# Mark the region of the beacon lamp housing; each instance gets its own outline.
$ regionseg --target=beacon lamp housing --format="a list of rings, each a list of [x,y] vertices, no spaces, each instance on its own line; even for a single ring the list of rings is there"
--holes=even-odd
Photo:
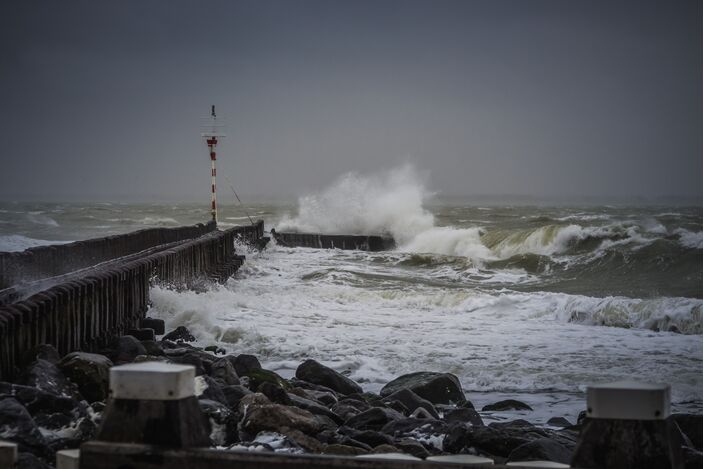
[[[587,417],[597,419],[642,420],[666,420],[670,415],[671,390],[669,384],[648,384],[629,381],[621,381],[607,384],[592,385],[587,388]]]

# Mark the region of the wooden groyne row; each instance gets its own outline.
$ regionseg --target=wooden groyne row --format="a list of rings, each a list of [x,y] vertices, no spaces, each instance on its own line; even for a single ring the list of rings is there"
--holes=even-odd
[[[0,252],[0,290],[22,283],[63,274],[149,249],[156,246],[197,238],[215,230],[217,225],[213,222],[203,224],[171,228],[150,228],[124,234],[73,242],[68,244],[41,246],[18,252]]]
[[[62,355],[75,350],[92,351],[104,347],[111,338],[138,327],[148,308],[150,285],[152,281],[178,285],[186,284],[196,278],[205,276],[222,280],[233,274],[241,264],[242,258],[235,254],[234,240],[239,239],[253,243],[263,235],[263,221],[255,225],[235,228],[224,231],[211,231],[202,236],[146,256],[124,262],[113,263],[102,268],[90,269],[62,283],[55,285],[24,300],[0,307],[0,380],[6,380],[14,376],[18,368],[24,364],[24,355],[40,344],[53,344]]]
[[[307,233],[288,233],[271,232],[275,239],[280,245],[291,247],[305,247],[323,249],[359,250],[368,251],[381,251],[393,249],[395,245],[394,238],[372,235],[334,235]]]

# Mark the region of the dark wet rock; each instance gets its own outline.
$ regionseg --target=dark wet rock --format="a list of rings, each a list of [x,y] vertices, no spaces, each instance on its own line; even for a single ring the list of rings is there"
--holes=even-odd
[[[290,386],[286,381],[286,380],[276,373],[272,371],[263,369],[252,369],[245,375],[249,380],[249,386],[251,390],[257,390],[262,383],[269,382],[278,386],[284,389],[288,389]]]
[[[181,341],[186,342],[193,342],[196,340],[189,330],[184,326],[179,326],[174,330],[165,335],[161,340],[165,340],[177,342]]]
[[[336,414],[339,418],[345,421],[355,416],[368,409],[361,410],[356,406],[352,405],[348,403],[343,403],[339,402],[333,406],[329,409]]]
[[[292,429],[299,430],[308,435],[316,435],[321,429],[320,424],[313,414],[305,410],[294,407],[285,406],[278,404],[252,404],[247,408],[241,424],[241,429],[249,434],[256,434],[262,431],[274,431],[279,432],[288,429]],[[243,401],[250,397],[246,396]],[[242,401],[239,406],[242,407]]]
[[[395,440],[394,445],[400,449],[403,452],[419,458],[424,459],[430,455],[428,451],[422,444],[415,440],[410,438],[403,438]]]
[[[294,394],[288,394],[290,404],[309,411],[314,414],[323,415],[335,421],[338,425],[345,421],[326,407],[309,399],[303,398]]]
[[[259,361],[255,356],[246,354],[242,354],[235,357],[230,356],[226,356],[227,359],[230,360],[233,365],[238,376],[246,376],[249,372],[263,369]]]
[[[571,427],[572,423],[567,420],[566,418],[562,417],[552,417],[547,421],[547,425],[550,425],[556,427]]]
[[[249,389],[243,386],[239,385],[232,385],[230,386],[223,386],[221,389],[225,398],[227,405],[232,409],[237,409],[242,398],[247,395],[253,393]]]
[[[165,350],[166,355],[171,361],[175,363],[194,366],[196,376],[201,376],[206,374],[206,362],[203,361],[201,356],[197,353],[192,351],[185,351],[180,353],[180,349],[176,349],[179,353],[174,353],[174,350]]]
[[[230,445],[238,441],[238,431],[237,426],[239,416],[229,408],[220,402],[206,399],[200,399],[199,405],[202,412],[207,416],[210,427],[209,433],[212,445],[221,446]]]
[[[131,335],[124,335],[126,336],[121,336],[113,340],[111,344],[112,355],[110,357],[113,362],[118,365],[121,364],[132,363],[136,357],[140,355],[147,355],[146,349],[138,339]]]
[[[516,447],[508,456],[508,462],[543,460],[569,464],[572,456],[572,451],[554,440],[547,438],[540,438]]]
[[[412,391],[420,397],[429,401],[434,404],[439,404],[462,403],[466,401],[460,382],[455,375],[447,373],[423,372],[417,372],[401,376],[393,380],[384,386],[379,394],[384,398],[403,389],[408,389]]]
[[[266,381],[261,383],[257,389],[257,392],[264,394],[271,402],[288,406],[293,405],[291,399],[287,393],[283,388],[272,382]]]
[[[376,454],[380,454],[399,453],[400,451],[399,449],[392,445],[388,444],[382,444],[373,448],[373,449],[371,453]]]
[[[582,425],[586,418],[587,418],[587,414],[586,410],[580,411],[577,418],[577,425]]]
[[[335,405],[338,401],[337,397],[333,393],[324,391],[319,391],[311,390],[309,392],[315,400],[329,407]]]
[[[408,410],[411,413],[420,407],[428,411],[432,417],[438,419],[439,416],[433,404],[427,400],[420,397],[409,389],[405,388],[386,396],[383,400],[384,403],[399,402],[403,404]]]
[[[405,405],[399,401],[391,401],[387,403],[380,400],[370,402],[371,406],[375,407],[379,407],[391,409],[396,411],[405,416],[407,416],[411,413]]]
[[[153,340],[144,340],[140,342],[145,349],[147,355],[152,356],[165,356],[165,353],[159,344],[159,343]]]
[[[219,354],[224,355],[226,354],[226,350],[222,348],[215,345],[209,345],[211,346],[206,346],[203,350],[214,354],[217,355]]]
[[[675,421],[680,429],[692,443],[694,448],[702,452],[702,440],[703,436],[702,434],[703,422],[701,414],[674,414],[669,418]]]
[[[61,356],[52,344],[41,344],[32,348],[23,355],[23,363],[30,363],[36,360],[45,360],[55,365],[61,360]]]
[[[156,335],[154,329],[148,328],[139,328],[137,329],[129,329],[127,334],[136,338],[137,340],[142,341],[151,340],[155,340]]]
[[[294,377],[289,380],[291,386],[301,388],[307,391],[325,392],[331,394],[337,398],[340,396],[333,390],[325,386],[319,385],[302,380],[301,380]]]
[[[140,321],[140,327],[145,328],[153,329],[156,335],[163,335],[165,332],[165,324],[164,320],[160,319],[146,317]]]
[[[362,389],[359,385],[350,379],[332,369],[321,364],[314,360],[309,359],[303,362],[296,370],[296,378],[315,384],[327,387],[339,393],[344,394],[361,393]]]
[[[442,445],[444,450],[449,453],[461,453],[465,449],[468,438],[467,434],[468,434],[470,426],[463,423],[451,423],[446,435],[443,439]]]
[[[445,412],[443,416],[443,420],[449,423],[460,422],[464,423],[468,423],[474,426],[480,426],[484,425],[483,421],[481,417],[477,411],[472,408],[457,408],[449,411]]]
[[[338,433],[346,435],[355,440],[363,443],[373,448],[385,444],[392,445],[394,440],[389,436],[381,432],[370,430],[365,430],[361,431],[347,426],[343,426],[338,429]]]
[[[49,361],[42,359],[38,359],[26,368],[18,380],[19,384],[29,386],[59,396],[69,397],[73,399],[79,400],[83,399],[74,383],[67,379],[57,366]]]
[[[326,430],[331,430],[336,431],[339,425],[336,421],[324,415],[317,414],[313,414],[315,418],[318,422],[321,428],[321,431]]]
[[[214,379],[206,375],[204,375],[200,378],[205,386],[202,393],[198,398],[202,400],[209,400],[218,402],[224,405],[228,405],[228,401],[223,391],[223,386],[219,381]]]
[[[403,415],[393,410],[379,407],[373,407],[350,418],[345,421],[345,425],[360,430],[379,430],[390,422],[397,420],[404,419]]]
[[[350,406],[356,409],[361,412],[370,409],[372,406],[364,400],[359,399],[353,399],[347,396],[347,398],[339,400],[337,405],[343,405]]]
[[[339,435],[336,430],[330,429],[324,429],[315,436],[321,443],[328,444],[332,444],[337,442],[339,438]]]
[[[308,452],[314,453],[318,453],[322,451],[325,445],[315,438],[305,434],[299,430],[291,429],[282,432],[282,434],[297,444],[299,447]]]
[[[424,434],[445,434],[449,431],[450,425],[444,421],[412,418],[404,418],[387,423],[381,430],[381,432],[395,437],[407,436],[410,434],[418,431]]]
[[[345,456],[353,456],[365,454],[370,452],[358,447],[339,444],[329,444],[323,449],[322,454],[334,455]]]
[[[223,385],[239,385],[240,382],[233,366],[229,360],[223,357],[214,361],[211,366],[210,376],[215,379],[221,381]]]
[[[487,405],[482,408],[482,411],[496,411],[519,410],[525,410],[532,411],[533,409],[528,405],[520,401],[510,399],[497,402],[493,404]]]
[[[0,382],[0,395],[8,395],[13,397],[25,407],[33,417],[42,415],[47,416],[57,413],[64,415],[71,420],[86,415],[87,407],[86,402],[80,402],[70,397],[61,396],[38,389],[38,388],[2,382]]]
[[[97,354],[78,352],[73,352],[65,356],[58,365],[65,376],[69,378],[72,382],[76,384],[81,394],[88,402],[103,401],[108,397],[109,387],[109,369],[113,365],[112,361],[105,356]]]
[[[17,459],[16,469],[53,469],[53,467],[33,454],[25,452],[19,452]]]
[[[0,399],[0,434],[3,439],[18,444],[18,452],[29,452],[44,458],[49,457],[51,453],[46,441],[28,410],[14,398],[8,397]]]
[[[338,437],[337,443],[347,446],[351,446],[355,447],[360,448],[366,451],[371,451],[372,447],[362,442],[348,436],[343,435]]]

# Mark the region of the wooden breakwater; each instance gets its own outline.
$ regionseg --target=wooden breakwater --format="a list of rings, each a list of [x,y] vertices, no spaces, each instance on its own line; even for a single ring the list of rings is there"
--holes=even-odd
[[[394,238],[375,235],[337,235],[308,233],[272,232],[272,234],[278,244],[289,247],[305,247],[323,249],[359,250],[368,251],[381,251],[393,249],[395,245]]]
[[[25,299],[0,307],[0,380],[10,379],[23,364],[25,354],[40,344],[53,344],[62,355],[77,350],[91,351],[104,347],[111,338],[138,327],[148,308],[150,283],[154,280],[171,284],[184,284],[197,277],[206,276],[222,280],[233,274],[242,263],[242,257],[235,254],[234,240],[238,239],[254,242],[263,236],[263,221],[255,225],[233,228],[223,231],[212,230],[206,225],[197,225],[194,231],[205,230],[204,235],[175,244],[167,244],[168,248],[143,256],[128,256],[126,261],[117,260],[94,269],[87,269]],[[118,244],[115,252],[125,253],[130,250],[123,241],[109,237]],[[93,242],[85,244],[89,253],[94,251]],[[124,236],[135,239],[132,233]],[[80,250],[76,245],[70,250]]]
[[[123,234],[91,239],[64,244],[34,247],[21,252],[0,252],[0,290],[22,283],[63,274],[162,245],[193,239],[214,231],[216,227],[215,221],[204,224],[171,228],[150,228]]]

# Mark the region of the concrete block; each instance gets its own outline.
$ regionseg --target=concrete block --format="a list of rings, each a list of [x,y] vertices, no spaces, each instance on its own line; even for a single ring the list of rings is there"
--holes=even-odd
[[[148,328],[153,329],[156,335],[163,335],[165,332],[165,324],[164,320],[160,319],[152,318],[145,318],[140,321],[140,328]]]
[[[480,465],[493,465],[494,461],[489,458],[479,456],[464,454],[457,454],[455,455],[449,455],[433,456],[426,458],[426,461],[436,462],[446,464]]]
[[[618,382],[589,386],[587,390],[587,417],[599,419],[644,420],[663,420],[670,416],[670,386],[666,384],[648,384],[629,381]]]
[[[148,400],[179,400],[195,395],[195,368],[190,365],[181,365],[158,362],[144,362],[118,366],[110,368],[110,393],[112,398],[117,399]]]
[[[379,454],[371,454],[359,455],[355,458],[362,459],[387,460],[407,460],[420,461],[421,459],[411,455],[402,453],[383,453]]]
[[[517,461],[513,462],[510,462],[505,465],[515,467],[520,467],[543,468],[547,469],[554,468],[571,468],[568,464],[550,461]]]
[[[5,441],[0,441],[0,468],[11,468],[15,467],[16,462],[17,458],[18,448],[17,444]]]
[[[56,453],[56,469],[79,469],[80,450],[76,449],[70,450],[61,450]]]

